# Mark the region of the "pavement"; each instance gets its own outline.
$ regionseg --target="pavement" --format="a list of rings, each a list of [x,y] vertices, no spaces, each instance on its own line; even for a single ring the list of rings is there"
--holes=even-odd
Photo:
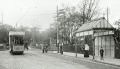
[[[112,58],[108,57],[104,57],[104,60],[100,60],[100,57],[99,56],[95,56],[95,59],[92,58],[94,57],[90,55],[89,58],[84,58],[84,55],[82,54],[77,53],[77,58],[81,58],[85,61],[99,62],[100,63],[112,65],[120,67],[120,59]],[[76,53],[66,52],[64,52],[63,55],[74,57],[76,57]],[[57,53],[57,51],[53,51],[52,53]]]

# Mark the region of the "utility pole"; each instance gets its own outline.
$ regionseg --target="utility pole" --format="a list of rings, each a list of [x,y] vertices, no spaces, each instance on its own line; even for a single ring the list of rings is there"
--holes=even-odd
[[[2,18],[2,25],[3,23],[3,10],[1,14]]]
[[[16,21],[15,27],[17,30],[18,23]]]
[[[92,37],[93,49],[93,61],[95,58],[95,42],[94,31]]]
[[[76,57],[77,59],[77,43],[75,41],[75,47]]]
[[[108,28],[109,18],[109,9],[107,7],[107,26]]]
[[[51,40],[51,36],[49,42],[50,47],[51,49],[51,44],[52,44]]]
[[[58,54],[59,52],[59,30],[58,26],[59,28],[58,23],[58,4],[57,7],[57,34],[56,45],[58,48]]]

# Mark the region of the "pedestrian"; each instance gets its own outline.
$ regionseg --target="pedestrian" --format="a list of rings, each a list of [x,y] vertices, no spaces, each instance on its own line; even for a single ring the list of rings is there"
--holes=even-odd
[[[46,44],[45,47],[45,51],[47,54],[48,48],[48,44]]]
[[[63,54],[63,42],[60,46],[60,53]]]
[[[24,43],[24,49],[25,47],[28,51],[28,42],[26,40]]]
[[[100,49],[100,56],[101,60],[104,60],[103,55],[104,57],[104,51],[102,47]]]
[[[89,57],[89,45],[87,44],[85,44],[84,56],[85,57]]]
[[[42,53],[44,53],[44,44],[41,44]]]

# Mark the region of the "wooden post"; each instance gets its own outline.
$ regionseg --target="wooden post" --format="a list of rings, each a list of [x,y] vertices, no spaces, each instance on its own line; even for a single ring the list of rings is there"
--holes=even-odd
[[[9,34],[9,51],[11,48],[11,38]]]
[[[76,57],[77,59],[77,44],[75,44],[75,47]]]
[[[93,59],[95,59],[95,42],[94,31],[93,32],[92,38],[93,48]]]
[[[58,4],[57,7],[57,34],[56,45],[58,49],[58,54],[59,52],[59,30],[58,26],[59,28],[58,23]]]
[[[100,44],[99,46],[100,42],[99,44],[100,39],[99,41],[100,36],[99,38],[99,32],[97,32],[98,34],[97,38],[98,36],[98,57],[100,54],[99,55],[100,51],[99,53],[100,48]]]
[[[112,45],[112,36],[110,34],[110,55],[111,57],[111,53]],[[109,34],[108,33],[108,35],[109,35]]]

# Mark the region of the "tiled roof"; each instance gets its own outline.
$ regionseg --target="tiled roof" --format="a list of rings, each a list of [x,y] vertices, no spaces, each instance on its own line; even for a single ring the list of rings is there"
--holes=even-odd
[[[107,20],[103,17],[92,21],[90,21],[82,25],[76,32],[89,31],[87,30],[98,29],[113,29],[114,28],[109,22],[108,24]]]

